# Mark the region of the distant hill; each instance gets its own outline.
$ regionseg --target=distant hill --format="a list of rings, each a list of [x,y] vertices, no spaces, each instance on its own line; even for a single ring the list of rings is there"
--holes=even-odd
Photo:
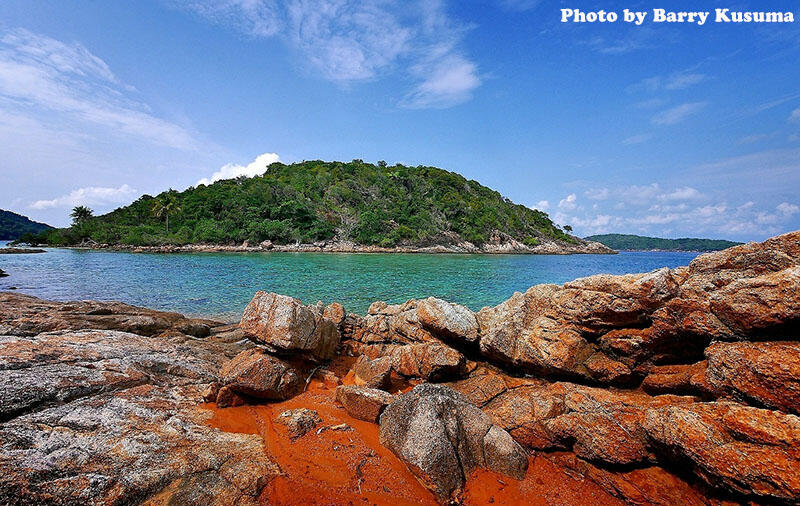
[[[0,240],[15,240],[26,234],[38,234],[45,231],[54,229],[50,226],[42,223],[35,222],[26,217],[10,211],[0,210]]]
[[[658,250],[681,251],[719,251],[742,243],[724,240],[692,238],[669,239],[623,234],[604,234],[589,236],[584,239],[599,242],[613,249],[620,250]]]
[[[375,164],[354,160],[350,162],[308,161],[289,165],[278,163],[271,164],[262,176],[224,180],[179,192],[165,192],[155,197],[145,195],[129,205],[102,216],[90,218],[77,226],[43,234],[42,243],[66,245],[89,239],[101,244],[141,246],[203,244],[239,244],[245,241],[256,245],[267,239],[278,245],[335,240],[382,247],[448,245],[466,241],[480,245],[501,237],[510,238],[530,247],[545,243],[582,248],[584,241],[566,233],[551,221],[546,213],[514,203],[497,192],[461,175],[434,167]],[[169,233],[166,229],[166,212],[156,212],[169,202]]]

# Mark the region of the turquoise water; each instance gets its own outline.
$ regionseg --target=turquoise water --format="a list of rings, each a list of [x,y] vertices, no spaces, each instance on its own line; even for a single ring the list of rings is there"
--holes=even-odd
[[[118,300],[137,305],[187,314],[236,320],[256,290],[272,291],[297,297],[308,303],[340,301],[350,311],[363,314],[371,302],[379,300],[395,303],[431,295],[463,304],[475,310],[502,302],[514,293],[540,283],[562,283],[576,278],[599,273],[621,274],[687,265],[698,253],[678,252],[624,252],[618,255],[581,255],[563,256],[509,255],[341,254],[304,253],[237,253],[161,254],[49,249],[46,254],[0,255],[0,267],[11,275],[0,279],[0,291],[15,287],[21,292],[52,300],[76,300],[81,299]]]

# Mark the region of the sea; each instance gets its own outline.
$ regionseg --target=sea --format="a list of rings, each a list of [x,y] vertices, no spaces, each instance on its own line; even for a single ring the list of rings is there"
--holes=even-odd
[[[235,322],[257,290],[271,291],[299,298],[305,303],[340,301],[349,312],[364,314],[372,302],[402,303],[409,299],[433,296],[464,305],[474,310],[499,304],[518,291],[523,292],[533,285],[544,283],[560,284],[577,278],[601,273],[618,274],[648,272],[659,268],[686,265],[700,253],[694,252],[622,252],[617,255],[502,255],[422,254],[250,253],[141,253],[53,248],[46,248],[46,253],[0,255],[0,267],[10,276],[0,278],[0,291],[11,290],[51,300],[116,300],[140,306]]]

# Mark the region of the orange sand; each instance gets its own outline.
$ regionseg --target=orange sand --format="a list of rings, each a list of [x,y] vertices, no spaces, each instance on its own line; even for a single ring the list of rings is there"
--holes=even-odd
[[[280,466],[284,474],[272,480],[260,498],[265,505],[322,505],[357,504],[402,506],[435,505],[436,501],[431,493],[420,484],[403,463],[379,442],[378,425],[351,418],[335,401],[335,386],[313,380],[306,392],[288,401],[279,403],[219,409],[213,403],[204,406],[214,413],[208,424],[225,431],[261,435],[267,455]],[[485,470],[475,471],[464,492],[464,505],[501,504],[621,504],[591,481],[573,477],[547,459],[533,457],[525,480],[520,482]],[[284,410],[306,408],[316,410],[323,422],[314,430],[292,442],[285,426],[273,422]],[[335,426],[344,423],[355,430],[324,429],[317,435],[319,428]]]

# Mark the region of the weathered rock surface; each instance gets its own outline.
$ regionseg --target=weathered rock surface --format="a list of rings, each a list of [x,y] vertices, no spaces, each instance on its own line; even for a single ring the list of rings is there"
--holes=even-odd
[[[383,357],[372,360],[362,354],[353,367],[354,381],[356,385],[385,390],[389,388],[391,379],[392,363],[391,357]]]
[[[479,329],[478,322],[474,313],[466,307],[432,297],[419,301],[416,309],[419,322],[426,329],[438,336],[455,340],[459,342],[476,343],[478,338]]]
[[[336,388],[336,399],[345,409],[349,415],[361,420],[377,423],[382,412],[393,400],[393,396],[387,392],[378,389],[356,386],[349,386],[343,385]]]
[[[291,354],[302,354],[312,360],[328,360],[334,357],[340,338],[337,323],[323,316],[324,307],[319,306],[304,306],[299,299],[271,293],[257,292],[245,310],[241,320],[240,327],[246,336],[258,343],[266,346],[276,353]]]
[[[272,356],[261,349],[253,348],[242,352],[231,360],[223,365],[219,373],[220,388],[217,400],[218,407],[225,407],[241,403],[240,396],[272,401],[289,399],[302,391],[305,382],[300,371],[286,362]]]
[[[32,337],[0,336],[0,417],[0,504],[129,504],[166,496],[180,504],[254,504],[270,478],[280,472],[265,456],[260,438],[250,435],[226,433],[211,429],[205,422],[211,414],[197,406],[200,395],[226,357],[226,351],[210,342],[183,338],[155,339],[122,332],[93,330],[46,333]]]
[[[681,465],[687,463],[692,466],[696,474],[710,485],[745,496],[754,496],[761,499],[795,502],[800,498],[800,417],[731,403],[714,403],[697,403],[679,406],[666,406],[648,411],[643,427],[656,450],[664,455],[664,462],[671,458]]]
[[[287,426],[291,439],[294,440],[303,436],[322,422],[322,420],[316,411],[305,408],[283,411],[276,419],[277,422]]]
[[[163,312],[141,308],[118,302],[81,301],[77,302],[52,302],[25,295],[0,291],[0,335],[33,336],[44,332],[88,329],[115,330],[149,336],[153,336],[168,332],[175,332],[198,337],[210,336],[211,328],[222,324],[207,320],[187,318],[177,313]]]
[[[433,491],[437,498],[443,502],[448,501],[463,488],[466,479],[476,467],[487,468],[518,479],[523,479],[528,463],[527,454],[506,432],[493,424],[487,415],[466,400],[462,395],[447,387],[438,385],[423,384],[404,394],[386,408],[380,418],[380,442],[403,460],[426,487]]]

